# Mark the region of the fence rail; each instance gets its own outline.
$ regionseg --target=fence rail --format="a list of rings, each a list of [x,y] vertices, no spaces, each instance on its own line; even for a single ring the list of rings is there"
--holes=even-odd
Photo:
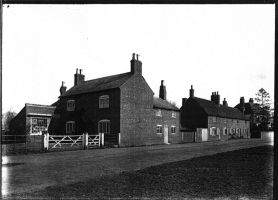
[[[40,151],[71,150],[84,149],[101,148],[104,146],[109,146],[112,144],[120,145],[120,134],[110,135],[106,135],[103,133],[95,134],[91,134],[85,133],[81,135],[50,135],[47,133],[43,135],[2,135],[2,151],[4,154],[25,152],[32,151]]]
[[[27,136],[25,135],[2,135],[1,138],[1,143],[4,144],[19,143],[25,143],[26,141]]]

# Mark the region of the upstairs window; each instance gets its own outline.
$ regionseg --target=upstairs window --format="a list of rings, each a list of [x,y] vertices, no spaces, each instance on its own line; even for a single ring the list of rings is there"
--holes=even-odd
[[[103,120],[99,121],[99,133],[109,134],[110,132],[110,120]]]
[[[69,121],[67,122],[66,123],[66,133],[69,134],[75,133],[75,122],[73,121]]]
[[[212,119],[213,122],[216,122],[217,121],[215,116],[213,116]]]
[[[107,95],[103,95],[99,97],[99,108],[109,108],[109,96]]]
[[[176,126],[171,126],[171,133],[174,134],[176,133]]]
[[[67,111],[74,111],[75,109],[75,100],[68,100],[67,103]]]
[[[224,123],[227,123],[227,119],[225,117],[224,119]]]
[[[156,116],[162,117],[160,116],[162,116],[161,111],[159,108],[157,111],[156,109]]]
[[[176,112],[172,111],[172,118],[176,118]]]
[[[156,130],[157,135],[158,134],[162,134],[162,125],[157,125]]]

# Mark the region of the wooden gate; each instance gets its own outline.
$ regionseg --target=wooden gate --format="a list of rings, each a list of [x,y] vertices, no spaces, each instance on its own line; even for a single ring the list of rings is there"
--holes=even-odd
[[[83,135],[49,135],[48,142],[48,150],[63,150],[78,149],[82,149],[83,147]]]
[[[93,148],[100,148],[101,146],[101,142],[102,144],[101,139],[101,134],[97,134],[99,135],[87,135],[87,140],[86,138],[87,143],[86,145],[88,149]]]

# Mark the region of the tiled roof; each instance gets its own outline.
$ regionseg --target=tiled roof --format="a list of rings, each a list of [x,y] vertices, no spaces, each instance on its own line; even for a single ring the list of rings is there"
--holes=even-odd
[[[179,111],[179,108],[178,108],[174,105],[168,101],[166,100],[164,100],[160,98],[155,97],[154,96],[153,101],[154,108],[157,108],[169,110],[174,110]]]
[[[195,97],[193,98],[189,98],[194,100],[203,108],[207,115],[211,116],[226,117],[224,118],[240,119],[247,120],[247,117],[241,113],[238,109],[226,106],[221,105],[219,106],[214,103],[214,102],[207,100]]]
[[[62,96],[61,94],[62,97],[80,94],[85,93],[95,92],[119,87],[127,81],[132,75],[131,71],[126,73],[124,73],[116,75],[109,76],[91,80],[85,81],[76,86],[74,86],[67,91]]]
[[[54,106],[45,105],[33,104],[29,104],[27,103],[25,104],[26,108],[26,113],[27,115],[30,114],[48,115],[50,115],[48,116],[53,115],[54,111],[56,107]]]

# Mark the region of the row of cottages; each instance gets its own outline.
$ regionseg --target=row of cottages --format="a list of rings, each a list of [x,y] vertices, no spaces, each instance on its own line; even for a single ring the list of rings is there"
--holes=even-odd
[[[96,135],[94,134],[104,133],[104,140],[106,145],[132,146],[190,142],[197,142],[215,140],[226,140],[232,137],[249,137],[249,122],[241,112],[235,108],[228,107],[226,100],[220,106],[220,95],[214,92],[211,97],[211,101],[195,97],[193,88],[190,89],[190,95],[189,99],[183,98],[181,110],[167,100],[166,87],[162,79],[159,91],[159,97],[154,97],[154,93],[142,75],[142,62],[138,59],[138,55],[133,54],[130,63],[130,72],[119,74],[86,81],[82,71],[77,69],[74,75],[74,86],[68,90],[62,81],[60,92],[59,100],[51,106],[35,105],[27,104],[13,121],[14,126],[22,126],[21,129],[17,127],[17,132],[21,131],[26,133],[27,125],[31,127],[29,134],[41,134],[47,131],[51,134],[56,135],[79,135],[85,133]]]
[[[159,98],[154,97],[154,93],[142,75],[142,62],[138,59],[138,55],[133,54],[130,63],[130,72],[100,78],[86,81],[82,71],[77,69],[74,79],[74,86],[67,90],[63,82],[60,91],[59,101],[55,103],[56,109],[49,128],[50,134],[75,135],[81,134],[85,132],[92,134],[104,133],[105,143],[123,146],[134,146],[169,143],[176,143],[180,142],[180,109],[166,100],[166,88],[161,80]]]
[[[229,107],[225,97],[222,106],[220,103],[220,96],[217,91],[212,93],[210,101],[205,99],[199,98],[194,96],[194,90],[192,86],[191,86],[189,99],[183,98],[181,110],[181,131],[190,138],[189,135],[193,133],[193,137],[195,142],[207,141],[220,140],[226,140],[232,138],[250,138],[250,122],[248,118],[241,112],[235,108]]]

